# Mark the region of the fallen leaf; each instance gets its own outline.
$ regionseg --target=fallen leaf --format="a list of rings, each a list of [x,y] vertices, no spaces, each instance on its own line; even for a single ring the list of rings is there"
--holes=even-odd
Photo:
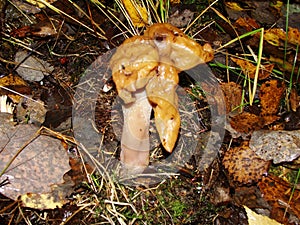
[[[283,7],[284,5],[282,1],[277,1],[279,0],[275,1],[271,3],[271,7],[276,9],[278,13],[281,13],[282,9],[282,5]]]
[[[246,60],[242,59],[235,58],[231,57],[232,61],[236,63],[236,64],[240,66],[244,74],[244,75],[248,76],[252,79],[254,79],[255,76],[256,66],[250,62]],[[272,71],[274,67],[274,64],[269,64],[265,65],[261,65],[261,68],[259,69],[258,78],[259,80],[263,80],[268,78],[271,74]]]
[[[289,101],[290,99],[290,106],[292,111],[296,112],[298,107],[300,106],[300,96],[298,94],[296,89],[294,88],[292,88],[291,91]]]
[[[14,92],[18,92],[18,93],[26,95],[31,94],[31,89],[28,85],[22,78],[18,76],[13,74],[9,74],[9,75],[1,77],[0,80],[0,95],[6,95],[10,98],[11,98],[14,103],[18,103],[22,97]]]
[[[225,154],[223,160],[223,164],[225,168],[226,168],[228,172],[230,177],[235,181],[245,184],[250,184],[257,181],[261,179],[263,175],[267,174],[268,169],[270,164],[270,162],[263,160],[250,149],[247,143],[243,143],[242,146],[230,148]]]
[[[283,82],[276,80],[269,80],[262,84],[260,88],[259,96],[261,105],[261,115],[273,115],[277,114],[282,96],[285,90],[285,86]]]
[[[263,127],[264,126],[264,122],[262,118],[260,116],[247,112],[242,112],[242,113],[235,116],[231,118],[230,123],[231,127],[235,130],[242,133],[249,133],[255,130],[257,130]]]
[[[249,32],[253,30],[254,29],[258,29],[260,27],[256,22],[254,19],[248,17],[244,18],[245,17],[239,17],[236,21],[234,25],[237,26],[239,26],[246,29],[247,32]]]
[[[4,195],[15,200],[20,196],[28,193],[33,194],[38,194],[51,193],[51,186],[54,184],[58,184],[63,183],[63,177],[66,172],[70,170],[68,154],[62,146],[60,141],[49,136],[42,135],[36,136],[39,128],[28,124],[24,125],[11,126],[6,120],[9,118],[0,115],[1,124],[0,122],[0,171],[3,171],[5,167],[10,161],[16,155],[18,151],[24,147],[4,173],[0,178],[0,182],[6,179],[9,179],[9,184],[0,187],[0,192]],[[32,137],[36,137],[33,140]]]
[[[279,223],[275,220],[269,218],[269,217],[262,215],[256,213],[250,209],[246,206],[244,206],[245,210],[247,214],[248,220],[249,225],[281,225],[281,223]]]
[[[139,5],[138,5],[136,1],[126,0],[122,0],[123,4],[125,7],[131,19],[134,26],[138,27],[142,27],[147,25],[148,23],[148,15],[147,10],[146,8]]]
[[[225,2],[226,6],[232,10],[239,11],[245,10],[237,3],[235,2]]]
[[[41,81],[44,77],[44,75],[48,75],[52,72],[54,68],[48,63],[47,62],[37,58],[33,56],[29,56],[27,51],[20,51],[18,52],[17,52],[15,57],[15,61],[21,63],[19,67],[16,70],[21,77],[25,80],[32,81]]]
[[[295,45],[299,45],[300,43],[300,33],[298,29],[296,28],[289,27],[288,30],[288,34],[286,37],[286,33],[283,29],[277,28],[273,28],[266,31],[265,32],[264,36],[264,40],[271,44],[272,45],[278,46],[283,45],[287,37],[288,39],[288,43]]]
[[[291,72],[293,71],[295,75],[296,73],[297,75],[299,68],[296,64],[295,68],[290,62],[285,61],[281,58],[277,58],[271,55],[269,59],[271,63],[272,62],[275,63],[282,69],[280,70]]]
[[[45,103],[40,100],[35,100],[28,98],[22,98],[16,107],[16,117],[20,122],[34,124],[38,126],[39,126],[44,123],[47,111],[47,110],[44,104]]]
[[[276,220],[285,224],[291,224],[287,222],[290,219],[286,217],[289,215],[294,215],[300,219],[300,190],[294,190],[292,194],[292,187],[289,183],[277,177],[268,175],[270,176],[264,177],[260,182],[259,180],[258,185],[263,197],[269,204],[272,208],[271,212],[270,217],[276,219]],[[292,198],[290,196],[293,194]],[[287,212],[285,215],[285,211]]]
[[[226,112],[228,113],[234,111],[236,111],[241,108],[240,107],[242,103],[242,86],[234,82],[229,82],[227,83],[222,83],[221,85],[222,91],[223,91],[226,104]]]
[[[299,157],[300,155],[300,130],[290,131],[277,131],[263,130],[253,131],[249,144],[250,148],[261,158],[265,160],[272,160],[276,164],[283,162],[290,162]]]

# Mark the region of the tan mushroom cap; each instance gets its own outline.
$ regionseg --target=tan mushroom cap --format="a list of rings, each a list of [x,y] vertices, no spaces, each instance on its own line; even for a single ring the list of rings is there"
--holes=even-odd
[[[167,63],[170,62],[174,66],[180,71],[187,70],[199,64],[211,61],[214,56],[213,50],[209,44],[205,44],[202,46],[187,36],[179,29],[167,23],[158,23],[153,25],[146,30],[144,35],[148,38],[154,41],[159,51],[160,58],[160,62],[164,61],[164,59],[168,59]]]
[[[144,88],[148,81],[154,74],[159,62],[159,56],[153,41],[150,40],[142,36],[135,36],[128,39],[118,48],[116,52],[112,57],[110,61],[110,68],[112,69],[112,73],[113,79],[116,85],[117,90],[120,97],[124,102],[126,104],[134,102],[135,100],[131,93],[139,89]]]
[[[149,82],[146,87],[147,96],[154,110],[155,122],[162,144],[167,152],[172,152],[178,136],[180,125],[180,116],[178,110],[178,98],[176,93],[176,89],[178,82],[178,74],[176,68],[168,64],[161,63],[158,68],[158,75],[149,80]]]

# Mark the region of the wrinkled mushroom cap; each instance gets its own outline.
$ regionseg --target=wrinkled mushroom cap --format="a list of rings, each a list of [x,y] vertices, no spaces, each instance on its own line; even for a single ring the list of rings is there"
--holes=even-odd
[[[159,56],[153,41],[150,40],[141,36],[136,36],[126,40],[117,50],[113,56],[110,61],[110,66],[112,70],[112,74],[119,96],[123,100],[125,104],[130,103],[135,101],[135,99],[130,92],[135,92],[135,91],[144,87],[148,81],[153,75],[158,65],[159,60]]]
[[[169,24],[165,23],[157,23],[148,28],[145,32],[145,36],[154,41],[159,50],[159,53],[161,61],[165,62],[166,57],[169,60],[165,63],[170,63],[174,66],[180,71],[187,70],[199,64],[207,62],[212,60],[214,56],[213,50],[209,44],[202,46],[193,40],[189,38],[179,29]]]
[[[178,98],[176,92],[176,88],[179,80],[177,70],[172,66],[168,64],[161,63],[158,68],[158,75],[149,80],[149,82],[146,87],[147,96],[154,110],[155,122],[162,144],[168,152],[172,152],[178,136],[180,125],[180,116],[178,110]]]

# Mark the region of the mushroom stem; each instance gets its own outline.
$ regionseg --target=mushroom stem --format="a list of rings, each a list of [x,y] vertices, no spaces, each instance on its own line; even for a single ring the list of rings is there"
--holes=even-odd
[[[133,93],[133,97],[135,97],[135,102],[128,104],[122,106],[124,119],[124,123],[123,128],[121,142],[121,153],[120,160],[124,165],[126,169],[132,169],[136,172],[141,172],[148,166],[149,162],[149,153],[150,149],[149,136],[149,131],[150,119],[152,108],[147,98],[145,89],[143,89]]]

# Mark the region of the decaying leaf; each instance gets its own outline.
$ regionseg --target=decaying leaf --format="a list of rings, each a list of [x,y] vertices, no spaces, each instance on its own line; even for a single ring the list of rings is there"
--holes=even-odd
[[[280,101],[285,90],[285,86],[283,82],[276,80],[269,80],[262,84],[260,88],[259,96],[262,110],[261,111],[261,115],[273,115],[277,114],[280,105]]]
[[[298,107],[300,106],[300,96],[298,94],[296,89],[294,88],[292,88],[290,95],[290,99],[289,97],[290,102],[290,106],[292,110],[292,111],[296,112]]]
[[[26,80],[31,81],[41,81],[44,77],[45,75],[49,75],[53,70],[54,68],[47,62],[37,58],[33,56],[28,56],[28,52],[24,51],[20,51],[16,53],[15,61],[21,63],[17,70],[16,70],[21,77]]]
[[[42,124],[45,120],[47,110],[44,104],[45,103],[40,100],[35,100],[27,98],[22,98],[19,103],[16,107],[16,116],[19,121],[22,122],[34,124],[38,126]]]
[[[242,113],[237,115],[231,118],[230,124],[232,128],[239,132],[244,133],[248,133],[259,129],[263,127],[264,123],[263,119],[259,116],[248,112],[244,112]]]
[[[277,177],[269,175],[269,176],[263,178],[258,184],[258,185],[263,196],[272,208],[271,212],[270,217],[275,219],[280,222],[286,224],[291,224],[287,221],[291,219],[287,217],[293,215],[300,218],[300,191],[295,189],[292,193],[292,186],[285,181]],[[293,195],[292,197],[291,199],[291,195]],[[286,215],[285,213],[286,210]]]
[[[244,10],[238,3],[234,2],[227,2],[225,3],[227,7],[231,9],[236,11],[240,11]]]
[[[43,135],[37,136],[38,128],[29,124],[23,125],[12,126],[7,122],[7,118],[1,115],[0,132],[0,144],[0,171],[3,171],[13,157],[17,154],[17,156],[1,177],[0,182],[6,179],[9,179],[9,184],[5,185],[0,188],[0,192],[4,195],[15,200],[20,196],[29,193],[34,195],[31,196],[47,193],[51,193],[51,185],[55,184],[59,184],[63,182],[63,177],[66,172],[70,170],[69,162],[69,158],[66,151],[62,146],[59,140]],[[24,147],[18,155],[17,152]],[[36,137],[33,140],[32,137]]]
[[[244,206],[245,209],[247,214],[248,220],[249,225],[281,225],[281,223],[279,223],[275,220],[269,218],[269,217],[262,215],[256,213],[250,209],[246,206]]]
[[[260,157],[265,160],[272,160],[275,164],[283,162],[290,162],[299,157],[300,155],[300,130],[290,131],[279,131],[259,130],[252,133],[251,139],[249,145],[252,150]]]
[[[241,67],[242,70],[244,74],[249,76],[252,79],[254,79],[255,75],[256,67],[254,64],[246,60],[242,59],[234,58],[232,56],[231,60]],[[269,64],[265,65],[261,65],[261,67],[259,71],[258,78],[259,80],[263,80],[269,77],[274,67],[274,64]]]
[[[238,84],[234,82],[229,82],[227,83],[222,83],[221,85],[222,91],[223,91],[226,104],[226,109],[227,113],[234,111],[237,111],[242,102],[242,90],[241,85]]]
[[[247,32],[249,32],[255,29],[258,29],[260,27],[253,18],[245,17],[247,18],[241,17],[240,17],[236,20],[235,25],[235,26],[239,26],[245,28]]]
[[[20,100],[21,96],[13,92],[17,92],[22,94],[27,95],[31,94],[31,89],[28,85],[22,78],[18,76],[13,74],[10,74],[6,76],[0,78],[0,95],[6,95],[11,98],[14,103],[18,103]],[[1,86],[3,87],[5,88],[1,88]]]
[[[245,143],[239,147],[230,148],[225,154],[223,160],[223,164],[234,181],[245,184],[249,184],[257,181],[261,179],[263,175],[267,174],[268,169],[270,164],[271,163],[262,159],[253,152],[249,147],[247,143]]]
[[[122,0],[123,3],[132,21],[134,26],[138,27],[142,27],[147,25],[148,23],[148,15],[147,10],[145,7],[138,5],[136,1],[128,0]]]
[[[264,40],[273,45],[278,46],[283,45],[285,40],[286,40],[286,33],[283,29],[277,28],[273,28],[266,31],[265,32],[264,36]],[[288,42],[291,44],[295,45],[299,45],[300,43],[300,33],[298,29],[296,28],[289,27],[288,30]]]

